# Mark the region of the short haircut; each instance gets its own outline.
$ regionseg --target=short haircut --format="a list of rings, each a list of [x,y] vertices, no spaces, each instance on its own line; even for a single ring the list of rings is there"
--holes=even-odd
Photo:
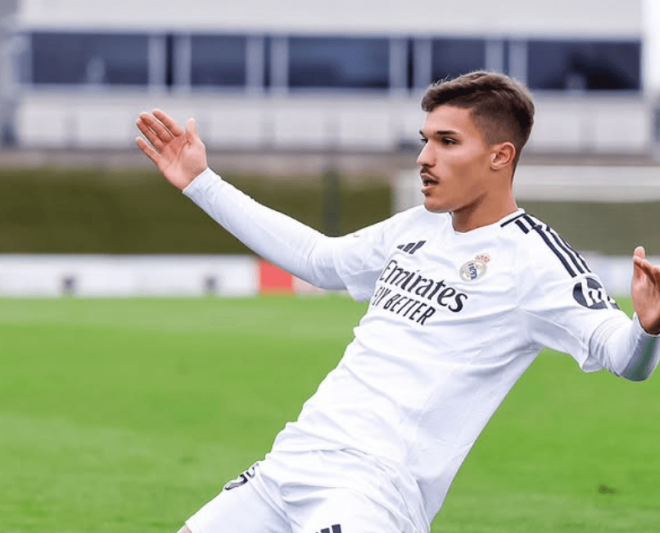
[[[512,165],[515,171],[522,149],[529,138],[533,124],[534,106],[530,92],[524,85],[504,74],[484,71],[475,71],[453,79],[440,81],[431,85],[427,90],[420,105],[424,111],[431,112],[442,104],[471,110],[472,119],[488,144],[494,144],[511,141],[517,151]]]

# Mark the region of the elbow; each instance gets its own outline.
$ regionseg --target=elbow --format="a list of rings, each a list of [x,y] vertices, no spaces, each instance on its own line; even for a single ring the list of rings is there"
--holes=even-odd
[[[658,364],[658,358],[656,354],[652,357],[641,357],[633,358],[619,375],[624,378],[630,381],[639,382],[647,380],[652,375]]]
[[[627,380],[633,382],[642,382],[647,380],[650,376],[648,375],[636,375],[632,376],[622,376]]]
[[[620,377],[632,382],[642,382],[647,380],[652,374],[653,370],[649,371],[645,371],[637,369],[639,370],[625,372],[620,374],[619,373]]]

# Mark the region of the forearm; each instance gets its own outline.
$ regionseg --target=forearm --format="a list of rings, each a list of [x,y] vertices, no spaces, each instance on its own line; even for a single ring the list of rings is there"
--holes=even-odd
[[[635,381],[642,381],[650,376],[658,364],[660,357],[660,342],[657,336],[648,335],[642,328],[636,316],[632,321],[625,319],[608,321],[596,330],[590,342],[590,351],[595,354],[598,359],[604,362],[606,367],[616,375]]]
[[[316,286],[331,289],[344,289],[344,284],[335,270],[333,258],[333,239],[325,236],[313,229],[283,214],[268,208],[255,201],[223,180],[208,168],[182,191],[217,222],[252,250],[269,261],[298,277]]]

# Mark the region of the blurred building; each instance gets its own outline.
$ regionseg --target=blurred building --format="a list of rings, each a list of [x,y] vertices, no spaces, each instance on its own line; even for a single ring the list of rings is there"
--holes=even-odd
[[[660,166],[648,164],[660,137],[660,112],[655,111],[660,81],[660,34],[650,15],[660,16],[659,0],[464,0],[457,2],[438,0],[186,0],[0,0],[0,147],[18,146],[18,150],[0,149],[0,164],[78,162],[94,165],[149,163],[134,146],[137,113],[160,106],[182,121],[194,115],[217,170],[256,171],[259,175],[317,173],[332,165],[347,173],[393,177],[395,211],[420,202],[418,171],[413,170],[423,116],[419,99],[430,82],[478,69],[503,71],[525,82],[534,91],[537,108],[536,125],[515,180],[519,200],[638,202],[660,199]],[[268,285],[257,262],[239,263],[211,258],[150,258],[0,256],[0,295],[134,295],[253,294]],[[594,257],[593,262],[611,291],[622,294],[629,289],[630,259]],[[637,237],[658,226],[648,215],[624,221],[615,210],[609,218],[618,233]],[[615,232],[608,227],[594,228],[586,210],[583,219],[572,219],[570,227],[597,236],[582,248],[595,250]],[[288,277],[287,290],[308,291]]]
[[[9,147],[14,146],[16,142],[14,125],[17,102],[17,76],[14,68],[16,57],[12,48],[14,37],[16,15],[18,8],[18,0],[1,0],[0,5],[0,146]]]
[[[431,81],[477,69],[501,70],[527,83],[536,95],[537,123],[528,150],[530,154],[586,154],[643,157],[652,152],[654,126],[653,93],[645,82],[645,30],[642,0],[519,0],[445,2],[436,0],[247,0],[232,3],[204,0],[18,0],[12,20],[14,31],[9,46],[13,67],[13,89],[7,89],[17,106],[9,136],[23,148],[130,148],[135,137],[134,120],[139,111],[157,106],[168,110],[180,119],[195,115],[210,150],[235,151],[281,150],[392,153],[417,145],[422,117],[418,99]]]

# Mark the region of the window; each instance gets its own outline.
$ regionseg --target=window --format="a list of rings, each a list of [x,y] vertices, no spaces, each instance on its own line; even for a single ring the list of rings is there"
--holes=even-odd
[[[37,32],[32,34],[32,82],[36,84],[75,84],[146,85],[148,81],[148,36],[136,34],[63,33]]]
[[[289,39],[289,87],[294,88],[340,88],[363,89],[384,89],[388,87],[389,79],[389,43],[387,39],[377,38],[336,38],[314,37],[294,37]]]
[[[264,53],[263,78],[265,87],[271,87],[271,64],[272,42],[272,38],[266,37],[264,40]]]
[[[608,42],[600,41],[592,42],[570,41],[533,41],[528,41],[528,73],[527,80],[530,88],[554,90],[568,89],[581,90],[640,90],[640,64],[641,46],[639,42]]]
[[[440,39],[432,41],[432,81],[437,81],[448,77],[452,78],[471,71],[477,70],[481,70],[485,68],[485,42],[482,40],[460,39]]]
[[[413,88],[415,85],[415,72],[414,68],[415,62],[415,43],[413,39],[408,39],[407,46],[406,74],[406,82],[409,89]]]
[[[227,36],[193,35],[191,39],[191,82],[193,86],[214,86],[218,87],[227,86],[243,86],[246,82],[246,38],[238,36]]]

